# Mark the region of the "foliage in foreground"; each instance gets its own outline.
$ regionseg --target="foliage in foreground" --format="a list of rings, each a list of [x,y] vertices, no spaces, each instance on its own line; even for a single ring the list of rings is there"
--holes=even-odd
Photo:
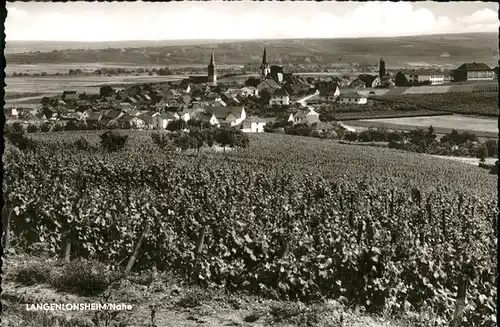
[[[411,166],[408,157],[381,150],[363,149],[363,156],[355,158],[357,150],[349,148],[346,166],[360,175],[343,176],[341,166],[320,167],[328,158],[322,156],[335,153],[337,162],[343,161],[342,146],[323,152],[320,145],[297,137],[293,145],[270,146],[260,143],[259,149],[241,150],[222,159],[209,155],[189,162],[174,162],[155,152],[99,154],[91,152],[75,155],[71,152],[41,148],[37,153],[12,151],[7,153],[5,197],[8,206],[15,209],[17,216],[31,219],[14,219],[12,230],[20,245],[26,247],[35,242],[47,242],[53,254],[59,254],[62,242],[61,235],[71,235],[73,256],[90,258],[117,265],[129,256],[146,225],[151,229],[145,237],[136,269],[146,269],[155,266],[163,270],[173,270],[192,280],[208,285],[216,284],[280,298],[311,300],[325,297],[343,299],[375,311],[401,312],[409,308],[417,312],[433,309],[445,322],[453,312],[457,286],[463,278],[469,280],[467,322],[483,326],[493,326],[492,316],[496,314],[495,270],[496,264],[496,198],[487,192],[480,197],[455,187],[468,181],[460,179],[457,171],[442,167],[435,177],[451,174],[457,185],[429,187],[427,179],[434,181],[431,170],[417,181],[422,188],[405,187],[415,172],[405,177],[410,167],[426,173],[425,159]],[[378,181],[356,169],[362,160],[370,162],[372,174],[380,174]],[[467,178],[484,178],[477,172],[463,172]],[[318,146],[316,153],[310,146]]]

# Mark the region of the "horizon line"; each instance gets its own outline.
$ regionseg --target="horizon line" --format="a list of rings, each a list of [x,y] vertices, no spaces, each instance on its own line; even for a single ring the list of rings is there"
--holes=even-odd
[[[300,37],[296,38],[292,37],[276,38],[257,38],[235,39],[225,39],[191,38],[167,39],[147,39],[139,40],[135,39],[113,40],[85,41],[63,40],[38,40],[34,39],[30,40],[5,40],[6,44],[9,42],[61,42],[84,43],[120,42],[146,42],[179,41],[220,41],[225,42],[258,41],[287,40],[321,40],[344,39],[367,39],[398,38],[410,37],[427,36],[457,35],[480,34],[493,34],[498,32],[489,31],[485,32],[456,32],[444,33],[422,34],[403,35],[395,36],[364,36],[358,37],[354,36],[346,37]]]

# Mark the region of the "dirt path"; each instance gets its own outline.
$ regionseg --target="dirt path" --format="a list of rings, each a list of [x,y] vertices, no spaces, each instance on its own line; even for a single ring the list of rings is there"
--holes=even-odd
[[[271,300],[265,300],[249,296],[228,296],[213,294],[197,303],[185,303],[190,290],[182,288],[179,292],[169,294],[152,292],[140,287],[128,285],[125,293],[135,294],[135,299],[123,295],[107,302],[132,304],[134,308],[130,311],[121,311],[113,322],[122,322],[121,326],[134,327],[151,327],[151,304],[162,304],[156,311],[154,323],[158,327],[193,327],[198,326],[215,327],[224,326],[261,327],[270,325],[279,327],[298,326],[340,326],[340,318],[342,314],[344,323],[341,327],[405,327],[410,325],[402,323],[398,324],[382,318],[369,316],[344,310],[337,304],[333,303],[321,305],[317,311],[310,311],[305,305],[301,306],[291,302],[283,302]],[[3,314],[4,326],[23,326],[22,321],[35,320],[43,316],[56,317],[60,320],[73,322],[71,326],[95,326],[91,321],[95,315],[93,311],[37,312],[28,312],[25,304],[48,303],[97,303],[103,299],[80,296],[73,294],[59,292],[47,285],[24,286],[7,282],[3,286],[2,301],[6,309]],[[40,327],[50,326],[37,321],[30,321]],[[44,321],[51,320],[45,317]]]

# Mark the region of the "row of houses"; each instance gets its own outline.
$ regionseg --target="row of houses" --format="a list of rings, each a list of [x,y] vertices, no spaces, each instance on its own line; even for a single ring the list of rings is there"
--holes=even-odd
[[[454,82],[481,81],[487,81],[498,80],[498,67],[493,69],[483,63],[464,63],[456,69],[447,73],[436,70],[418,70],[402,71],[409,83],[428,83],[432,85],[439,85]]]

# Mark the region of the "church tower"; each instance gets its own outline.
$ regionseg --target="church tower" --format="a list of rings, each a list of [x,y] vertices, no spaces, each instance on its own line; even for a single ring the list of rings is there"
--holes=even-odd
[[[263,56],[262,63],[260,67],[261,71],[261,79],[265,79],[268,75],[270,73],[270,69],[269,65],[267,61],[267,56],[266,47],[264,50]]]
[[[208,66],[208,83],[214,85],[218,84],[217,83],[217,77],[215,67],[214,56],[214,52],[212,51],[210,62]]]

